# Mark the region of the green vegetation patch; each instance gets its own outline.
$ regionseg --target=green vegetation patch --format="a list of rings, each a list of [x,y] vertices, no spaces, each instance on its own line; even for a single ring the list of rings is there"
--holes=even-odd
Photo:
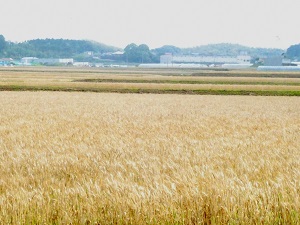
[[[288,72],[282,73],[272,73],[254,72],[256,71],[250,72],[244,72],[240,73],[234,72],[203,72],[205,71],[201,72],[192,73],[191,76],[204,77],[252,77],[271,78],[300,78],[300,73],[286,73]]]
[[[0,86],[0,91],[53,91],[76,92],[97,92],[102,93],[100,92],[111,93],[124,93],[157,94],[179,94],[202,95],[242,95],[247,96],[245,95],[254,96],[300,96],[300,91],[273,91],[265,90],[267,91],[255,90],[212,90],[214,89],[206,90],[201,89],[189,90],[185,89],[181,90],[177,89],[155,89],[133,88],[125,88],[121,89],[115,88],[98,88],[100,87],[95,88],[73,87],[72,88],[68,87],[49,86],[45,87],[39,86],[30,86],[13,85],[9,86]]]
[[[132,79],[81,79],[77,80],[73,80],[73,82],[80,82],[101,83],[139,83],[160,84],[206,84],[227,85],[279,85],[296,86],[300,86],[300,83],[296,82],[286,82],[258,81],[216,81],[210,80],[212,81],[182,80],[152,80]]]

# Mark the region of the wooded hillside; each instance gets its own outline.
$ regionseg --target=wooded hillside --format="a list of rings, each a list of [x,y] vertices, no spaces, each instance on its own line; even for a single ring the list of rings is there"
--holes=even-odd
[[[113,52],[119,50],[119,48],[110,46],[93,41],[85,40],[79,40],[57,39],[34,39],[36,40],[31,40],[19,43],[7,42],[1,53],[2,56],[16,58],[21,58],[27,56],[42,58],[71,58],[79,54],[89,51],[91,51],[97,54],[98,53]]]

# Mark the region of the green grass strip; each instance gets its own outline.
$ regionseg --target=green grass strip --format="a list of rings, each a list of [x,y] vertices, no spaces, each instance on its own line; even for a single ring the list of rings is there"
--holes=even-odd
[[[206,84],[227,85],[275,85],[296,86],[300,86],[300,83],[296,82],[272,82],[268,81],[264,82],[256,82],[249,81],[245,82],[241,81],[207,81],[187,80],[152,80],[132,79],[77,79],[79,80],[74,80],[71,82],[80,82],[101,83],[139,83],[160,84]]]
[[[289,73],[285,72],[281,73],[272,73],[254,72],[246,72],[242,73],[228,72],[216,72],[218,73],[212,72],[199,72],[195,73],[192,73],[191,76],[200,77],[250,77],[271,78],[300,78],[300,73]]]
[[[255,96],[300,96],[300,91],[275,91],[265,90],[267,91],[255,90],[212,90],[214,89],[206,90],[201,89],[195,90],[191,90],[169,89],[154,89],[132,88],[115,89],[113,88],[109,89],[105,88],[90,88],[76,87],[72,88],[68,87],[57,87],[51,86],[47,87],[35,86],[22,86],[12,85],[10,86],[0,86],[0,91],[50,91],[73,92],[82,92],[115,93],[137,93],[141,94],[146,93],[151,94],[178,94],[201,95],[232,95]]]

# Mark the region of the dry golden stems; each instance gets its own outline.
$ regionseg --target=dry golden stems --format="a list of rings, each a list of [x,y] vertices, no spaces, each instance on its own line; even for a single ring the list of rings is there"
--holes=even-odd
[[[43,223],[73,224],[94,223],[108,224],[115,223],[153,224],[238,223],[264,223],[271,224],[278,223],[295,224],[299,223],[300,196],[300,164],[299,160],[300,138],[300,98],[294,97],[197,96],[71,93],[35,92],[0,92],[0,107],[0,219],[4,224]]]

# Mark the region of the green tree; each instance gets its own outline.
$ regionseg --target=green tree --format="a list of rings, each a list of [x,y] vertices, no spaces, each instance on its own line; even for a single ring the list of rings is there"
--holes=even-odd
[[[5,39],[3,35],[0,35],[0,54],[3,55],[4,53],[4,51],[6,47],[6,43]]]
[[[137,54],[137,50],[138,46],[134,43],[130,43],[132,44],[127,45],[124,50],[124,55],[126,62],[137,62],[138,60]]]
[[[148,63],[152,62],[152,55],[149,48],[146,44],[142,44],[138,46],[138,53],[139,59],[141,63]]]
[[[159,48],[154,49],[153,52],[159,56],[163,55],[167,53],[170,53],[174,55],[176,54],[180,54],[181,53],[181,49],[175,46],[169,45],[165,45]]]
[[[300,58],[300,44],[295,44],[297,45],[293,45],[288,48],[286,54],[287,56],[293,59],[299,60]]]
[[[149,48],[146,44],[137,45],[134,43],[130,43],[132,44],[127,45],[124,50],[124,60],[128,62],[137,63],[148,63],[152,62],[153,56]]]

